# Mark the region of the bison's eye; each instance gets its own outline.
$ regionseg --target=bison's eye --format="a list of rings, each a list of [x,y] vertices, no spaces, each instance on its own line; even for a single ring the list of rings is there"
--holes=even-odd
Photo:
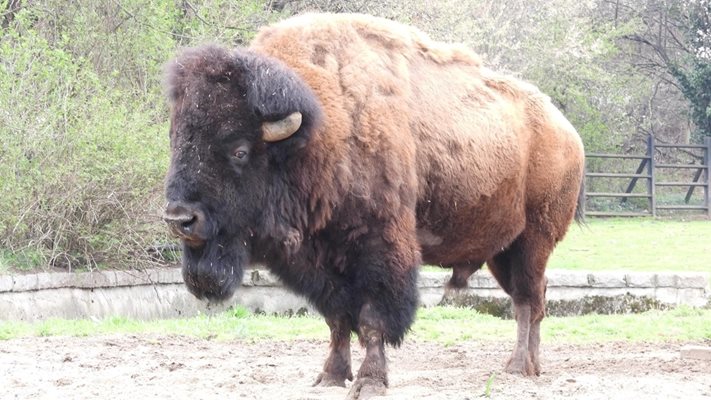
[[[249,147],[246,145],[240,145],[233,149],[231,156],[232,156],[233,161],[238,162],[236,163],[242,164],[246,162],[248,158],[249,154]]]

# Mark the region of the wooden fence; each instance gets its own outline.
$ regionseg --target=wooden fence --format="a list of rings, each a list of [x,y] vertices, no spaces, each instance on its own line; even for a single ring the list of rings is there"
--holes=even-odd
[[[585,216],[655,216],[661,211],[693,211],[702,212],[711,217],[710,197],[711,189],[711,138],[707,137],[702,145],[663,144],[655,142],[653,136],[649,136],[647,142],[646,155],[598,154],[585,154],[588,160],[596,159],[607,160],[613,159],[620,160],[640,160],[639,164],[634,173],[604,172],[590,172],[586,170],[586,187],[591,188],[593,179],[599,178],[620,179],[629,180],[625,190],[621,192],[608,191],[585,192],[585,200],[604,197],[620,199],[620,205],[624,205],[631,198],[646,198],[647,206],[645,211],[615,211],[585,210]],[[701,162],[671,164],[655,162],[655,151],[660,148],[665,148],[684,151],[692,155]],[[657,204],[658,197],[657,189],[663,187],[677,187],[686,188],[684,204]],[[669,170],[687,171],[694,170],[692,181],[658,181],[660,169]],[[701,204],[688,204],[697,188],[703,191],[703,199]],[[645,192],[633,191],[640,180],[644,181],[646,188]]]

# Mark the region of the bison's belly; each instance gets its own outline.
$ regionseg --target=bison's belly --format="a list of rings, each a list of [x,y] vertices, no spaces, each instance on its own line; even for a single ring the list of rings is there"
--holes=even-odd
[[[458,264],[471,263],[482,263],[507,247],[521,231],[512,229],[500,225],[472,229],[466,232],[455,234],[443,233],[437,234],[425,228],[418,228],[417,232],[424,264],[439,265],[446,267],[451,267]],[[502,229],[491,229],[493,228],[504,228]]]
[[[452,266],[457,264],[483,262],[510,245],[525,227],[525,209],[521,196],[494,196],[483,198],[472,204],[458,204],[456,208],[452,206],[430,206],[426,212],[418,213],[418,225],[417,234],[424,263],[433,265]]]

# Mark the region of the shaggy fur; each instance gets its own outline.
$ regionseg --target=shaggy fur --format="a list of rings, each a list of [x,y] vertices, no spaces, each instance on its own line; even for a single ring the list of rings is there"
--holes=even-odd
[[[422,261],[455,269],[449,287],[464,287],[468,277],[486,261],[504,290],[514,298],[520,334],[507,370],[525,374],[538,373],[538,328],[544,314],[545,264],[556,243],[561,240],[574,216],[583,172],[583,148],[576,131],[544,95],[531,85],[484,68],[476,55],[461,46],[435,43],[415,29],[381,19],[357,15],[302,15],[262,29],[248,50],[227,50],[213,45],[187,50],[169,65],[167,86],[172,105],[171,139],[173,156],[166,187],[168,202],[184,204],[200,212],[199,237],[186,241],[184,265],[187,286],[198,296],[221,300],[231,295],[247,262],[264,262],[291,289],[307,297],[326,318],[332,331],[332,350],[317,384],[340,384],[351,375],[347,332],[356,331],[368,352],[351,395],[365,397],[363,389],[375,382],[387,385],[382,343],[398,345],[411,325],[417,304],[416,269]],[[299,110],[305,121],[291,139],[268,144],[260,139],[260,123],[277,120]],[[248,149],[247,160],[232,157],[235,148]]]

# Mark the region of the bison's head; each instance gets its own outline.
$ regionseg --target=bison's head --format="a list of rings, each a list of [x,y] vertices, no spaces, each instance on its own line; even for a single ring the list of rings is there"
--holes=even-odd
[[[223,300],[230,297],[241,280],[243,268],[249,261],[254,241],[270,234],[265,232],[265,223],[275,224],[274,210],[269,210],[271,199],[281,191],[275,187],[286,184],[289,166],[299,157],[299,150],[307,144],[320,113],[315,96],[299,77],[278,61],[247,50],[230,51],[216,46],[205,46],[188,50],[168,64],[167,84],[171,107],[171,122],[170,133],[172,156],[166,183],[167,202],[164,218],[170,228],[184,243],[183,274],[187,287],[195,296],[212,300]]]

